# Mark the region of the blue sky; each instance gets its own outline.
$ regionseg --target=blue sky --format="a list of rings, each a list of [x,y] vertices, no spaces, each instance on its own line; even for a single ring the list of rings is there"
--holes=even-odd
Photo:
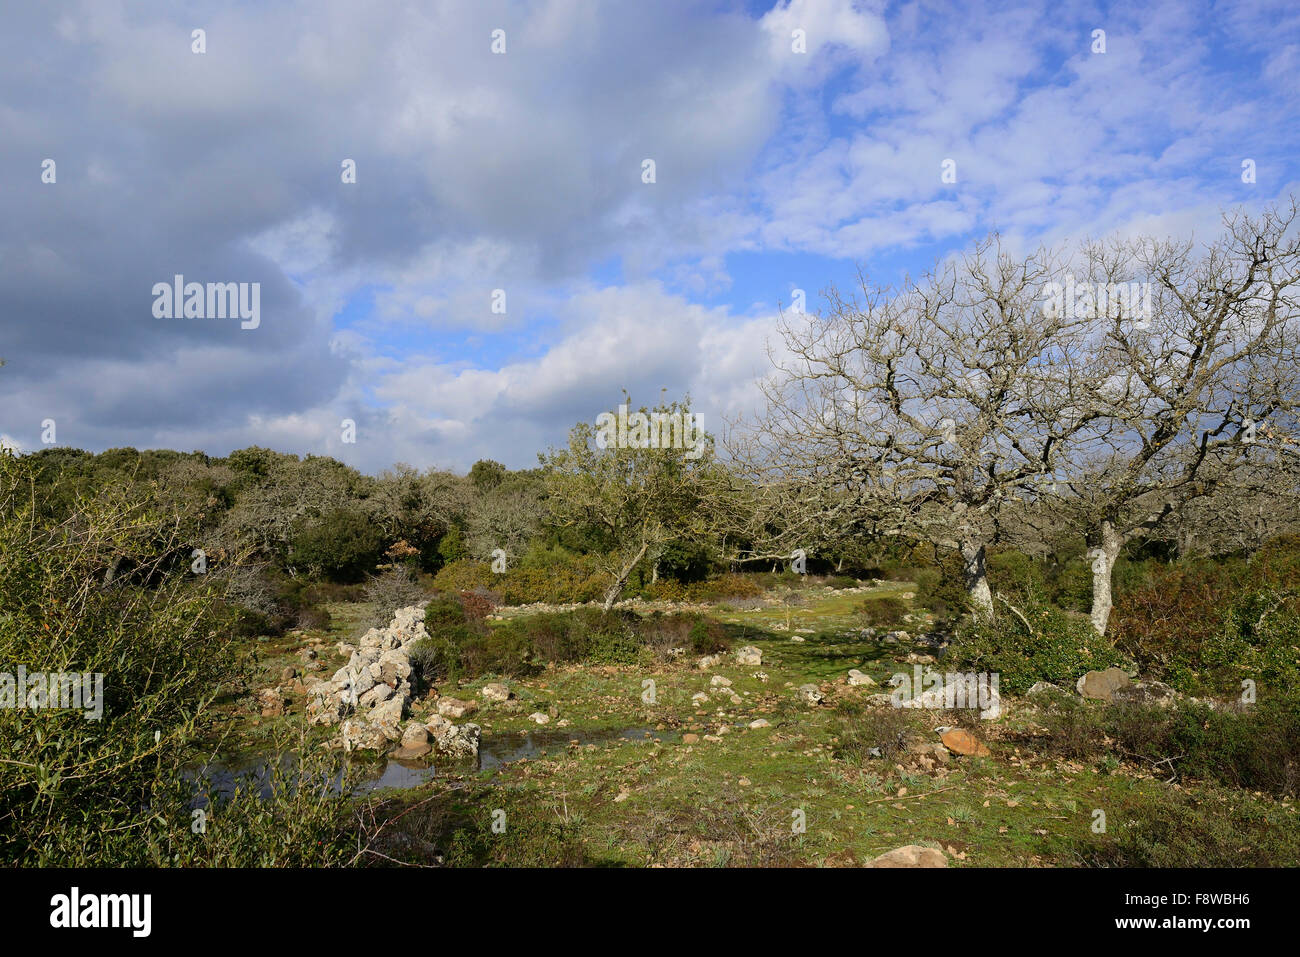
[[[779,306],[802,288],[812,309],[825,286],[853,287],[859,267],[875,281],[893,284],[996,229],[1015,250],[1117,234],[1213,237],[1225,208],[1258,208],[1296,191],[1300,7],[1293,3],[875,3],[834,0],[765,2],[510,2],[189,4],[102,2],[37,4],[12,12],[0,54],[0,322],[0,442],[36,449],[44,419],[57,421],[59,445],[201,448],[217,455],[250,444],[335,456],[370,472],[397,462],[464,469],[480,456],[528,467],[574,423],[613,407],[625,387],[639,401],[690,393],[707,426],[754,409]],[[191,280],[261,282],[264,320],[256,331],[206,320],[163,322],[150,315],[149,287],[181,271]],[[341,161],[356,160],[357,183],[341,182]],[[40,181],[44,159],[57,160],[57,183]],[[342,419],[358,422],[356,443],[342,442]],[[488,308],[495,289],[507,293],[504,315]],[[505,30],[506,53],[490,51],[494,29]],[[656,182],[641,181],[644,159],[656,161]],[[206,52],[193,52],[193,29],[205,30]],[[1256,182],[1242,182],[1242,161],[1254,160]],[[955,161],[956,183],[940,179],[947,159]],[[1105,53],[1094,52],[1093,30],[1105,30]]]

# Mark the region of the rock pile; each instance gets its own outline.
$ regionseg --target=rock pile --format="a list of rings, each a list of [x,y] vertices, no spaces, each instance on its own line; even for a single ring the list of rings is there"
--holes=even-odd
[[[413,669],[409,657],[413,644],[429,636],[425,628],[423,604],[399,609],[388,627],[369,630],[351,652],[350,660],[331,677],[311,687],[307,713],[310,723],[328,726],[341,723],[341,744],[345,750],[386,750],[400,742],[404,751],[417,750],[424,744],[412,721],[404,731],[403,724],[411,705]],[[477,754],[480,728],[471,724],[456,727],[446,717],[438,716],[423,727],[439,751],[460,756]]]

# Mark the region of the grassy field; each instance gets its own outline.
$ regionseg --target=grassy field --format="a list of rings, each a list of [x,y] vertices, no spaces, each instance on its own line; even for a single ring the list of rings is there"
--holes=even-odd
[[[494,753],[529,755],[505,764],[485,760],[485,768],[439,764],[433,780],[417,789],[385,792],[375,811],[387,854],[396,860],[472,864],[581,864],[614,866],[857,865],[902,844],[923,844],[943,850],[952,866],[1295,864],[1300,858],[1300,818],[1292,801],[1195,781],[1169,780],[1169,768],[1106,757],[1094,762],[1066,760],[1053,752],[1037,699],[1011,700],[1003,718],[980,722],[972,712],[904,711],[865,703],[928,648],[867,638],[857,605],[876,594],[912,598],[908,583],[888,583],[866,591],[804,590],[801,604],[716,605],[707,612],[725,625],[734,648],[750,643],[763,651],[762,666],[740,666],[732,654],[705,672],[692,657],[634,665],[561,667],[507,682],[518,700],[489,705],[477,690],[497,675],[439,689],[442,695],[477,700],[485,747]],[[299,648],[317,646],[321,677],[343,664],[333,645],[358,637],[373,609],[356,603],[330,606],[331,628],[253,644],[259,667],[273,685],[286,667],[303,668]],[[288,715],[259,718],[229,702],[222,754],[256,751],[304,728],[302,694],[291,694]],[[960,724],[990,749],[986,758],[937,751],[937,726]],[[816,683],[825,697],[819,706],[803,702],[797,689]],[[881,687],[850,687],[845,676],[856,667]],[[873,758],[867,746],[876,740],[896,746]],[[329,732],[311,728],[309,741],[324,741]],[[543,728],[528,717],[538,711],[550,717]],[[713,686],[714,675],[731,681],[728,689]],[[432,710],[432,701],[420,701],[417,716]],[[920,613],[909,629],[925,626]],[[644,700],[653,681],[654,703]]]

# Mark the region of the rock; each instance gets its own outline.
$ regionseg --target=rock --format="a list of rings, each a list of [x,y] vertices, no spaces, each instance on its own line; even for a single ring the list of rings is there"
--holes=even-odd
[[[432,746],[427,743],[416,745],[402,745],[390,753],[392,758],[400,761],[405,760],[414,760],[427,756],[432,750]]]
[[[1157,681],[1135,681],[1131,685],[1118,688],[1113,692],[1113,701],[1140,704],[1152,704],[1164,707],[1173,703],[1179,695],[1170,685]]]
[[[341,736],[343,748],[346,752],[362,750],[386,751],[391,744],[392,739],[381,729],[362,719],[353,718],[343,722]]]
[[[265,688],[257,691],[257,699],[261,715],[265,717],[280,716],[285,714],[288,701],[277,688]]]
[[[346,642],[340,641],[336,646],[336,651],[341,657],[350,658],[356,651],[356,647]]]
[[[708,670],[714,667],[723,660],[721,655],[709,655],[701,658],[696,666],[701,670]]]
[[[874,706],[892,706],[893,703],[891,694],[886,693],[878,693],[867,696],[865,703]]]
[[[371,708],[392,697],[395,693],[393,688],[386,684],[377,684],[357,699],[358,708]]]
[[[710,700],[708,694],[704,692],[698,692],[692,695],[691,701],[696,704],[706,704]]]
[[[908,845],[884,853],[863,866],[870,868],[934,868],[947,866],[947,857],[942,851],[918,845]]]
[[[402,698],[394,696],[375,706],[369,713],[368,720],[377,727],[391,740],[399,740],[401,736],[400,728],[405,709],[405,702]]]
[[[941,735],[941,741],[948,750],[959,755],[972,756],[986,756],[990,754],[989,749],[977,738],[969,732],[962,729],[950,729]]]
[[[906,706],[932,710],[961,709],[971,709],[983,706],[979,713],[981,720],[992,720],[1001,716],[1004,710],[999,691],[988,677],[975,673],[950,673],[943,676],[942,683],[913,696],[905,702]]]
[[[1078,693],[1084,697],[1109,702],[1114,700],[1115,692],[1132,684],[1131,678],[1122,670],[1114,666],[1101,671],[1088,671],[1077,681],[1076,688]]]
[[[824,696],[816,684],[809,683],[801,686],[798,690],[798,694],[803,701],[808,704],[814,706],[820,705],[824,700]]]
[[[910,636],[907,631],[898,630],[889,632],[880,639],[884,643],[896,644],[900,642],[905,642],[910,641]]]
[[[429,734],[425,726],[413,720],[408,722],[403,731],[401,741],[402,747],[417,747],[423,745],[428,746]]]
[[[748,727],[751,729],[758,729],[770,727],[770,723],[766,719],[760,718],[749,723]]]
[[[711,686],[716,687],[729,688],[732,684],[732,680],[720,675],[714,675],[711,679]]]
[[[282,670],[280,678],[282,683],[286,683],[291,681],[296,678],[298,673],[295,667],[288,666]]]
[[[304,647],[297,652],[302,659],[309,661],[316,660],[318,656],[318,652],[314,649],[310,647]]]
[[[478,725],[470,723],[457,726],[441,716],[435,716],[425,725],[433,739],[435,746],[440,753],[457,758],[474,758],[478,755],[481,738],[481,730]]]
[[[501,702],[507,701],[512,697],[512,693],[504,683],[494,682],[483,686],[480,690],[480,695],[488,701]]]
[[[799,636],[794,636],[790,638],[790,642],[798,643],[802,643],[806,641],[805,637]]]
[[[377,662],[371,666],[371,671],[376,680],[392,687],[396,687],[408,679],[412,673],[412,668],[406,653],[398,649],[391,649],[382,653]]]
[[[1033,695],[1048,692],[1060,692],[1061,689],[1049,682],[1040,681],[1031,686],[1026,693],[1028,695]]]
[[[683,735],[682,740],[683,744],[694,744],[698,743],[700,739],[698,735],[693,733],[687,733]]]
[[[437,714],[451,718],[459,718],[476,711],[478,706],[476,702],[448,697],[438,699],[437,706]]]
[[[762,666],[762,651],[756,647],[752,646],[746,646],[739,649],[736,653],[736,657],[739,664],[743,666]]]
[[[851,686],[875,686],[877,683],[869,676],[856,669],[853,669],[848,672],[848,684]]]
[[[547,724],[550,720],[550,716],[541,712],[535,712],[528,717],[535,723],[541,725]]]

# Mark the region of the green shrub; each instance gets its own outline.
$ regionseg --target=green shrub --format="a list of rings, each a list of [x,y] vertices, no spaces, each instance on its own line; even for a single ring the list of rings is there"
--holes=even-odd
[[[1020,609],[1029,626],[1003,604],[992,621],[973,617],[964,620],[956,630],[949,653],[950,659],[963,669],[1000,674],[1000,689],[1011,694],[1022,694],[1036,682],[1043,681],[1070,687],[1087,671],[1120,665],[1124,658],[1106,639],[1097,635],[1088,619],[1071,615],[1040,600],[1025,600]]]
[[[294,537],[288,561],[334,580],[353,582],[360,581],[379,561],[383,546],[382,532],[360,508],[340,508],[327,513],[317,520],[303,526]]]
[[[710,655],[726,652],[729,648],[729,642],[726,635],[725,629],[719,621],[701,615],[691,625],[687,635],[690,651],[696,655]]]
[[[217,569],[201,577],[189,573],[189,544],[180,536],[187,519],[136,488],[108,487],[71,501],[68,521],[51,519],[23,461],[0,453],[0,660],[8,671],[102,675],[102,712],[97,721],[85,716],[95,708],[0,707],[0,862],[21,866],[115,867],[253,861],[269,865],[336,861],[338,806],[322,818],[314,807],[327,798],[309,788],[287,791],[277,809],[234,810],[225,825],[219,817],[202,837],[192,834],[189,802],[194,793],[184,772],[193,750],[213,726],[213,701],[246,679],[229,638],[232,624],[223,578]],[[105,582],[105,570],[128,563],[138,574]],[[276,816],[302,824],[281,833],[270,822]],[[286,847],[285,835],[301,846]]]
[[[901,599],[891,596],[883,596],[865,599],[857,608],[858,613],[862,615],[875,627],[894,629],[902,626],[905,622],[905,617],[908,613],[908,604]]]

